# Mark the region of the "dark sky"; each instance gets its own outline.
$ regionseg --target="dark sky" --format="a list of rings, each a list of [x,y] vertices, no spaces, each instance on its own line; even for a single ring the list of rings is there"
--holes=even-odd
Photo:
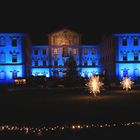
[[[0,32],[24,32],[29,33],[34,44],[40,44],[44,41],[47,36],[47,34],[54,31],[62,28],[67,27],[78,32],[82,34],[83,44],[94,44],[98,42],[103,34],[107,35],[112,33],[123,32],[140,32],[140,11],[139,4],[133,1],[130,2],[126,1],[102,1],[93,0],[91,1],[87,0],[83,1],[71,0],[64,0],[66,1],[56,0],[36,1],[32,2],[28,1],[23,1],[12,1],[6,2],[1,5],[0,11],[1,15],[0,26]]]

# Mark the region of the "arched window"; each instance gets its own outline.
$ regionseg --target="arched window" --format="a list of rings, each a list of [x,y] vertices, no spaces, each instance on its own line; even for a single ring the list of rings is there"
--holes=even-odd
[[[95,60],[92,61],[92,66],[95,66],[96,64]]]
[[[77,49],[75,48],[73,48],[73,55],[76,55],[77,53]]]
[[[12,75],[13,79],[17,78],[17,75],[18,71],[14,70],[12,73]]]
[[[94,48],[92,48],[92,55],[96,54],[96,49]]]
[[[68,55],[68,49],[69,48],[65,47],[63,49],[63,55],[62,53],[63,57],[67,57]]]
[[[88,77],[88,72],[86,70],[84,73],[84,77]]]
[[[4,63],[5,61],[5,54],[2,50],[0,53],[0,63]]]
[[[85,55],[89,54],[88,53],[88,49],[87,48],[83,48],[85,49],[83,50]]]
[[[138,38],[134,38],[133,44],[135,45],[133,46],[138,46]]]
[[[87,60],[84,60],[84,66],[88,66],[88,64]]]
[[[137,61],[139,60],[138,56],[139,56],[138,52],[135,52],[134,55],[134,60]]]
[[[5,80],[6,78],[6,73],[4,71],[0,71],[0,80]]]
[[[46,66],[46,60],[43,60],[43,66]]]
[[[56,60],[54,60],[54,66],[58,66],[58,61]]]
[[[12,62],[17,62],[17,54],[13,54],[12,57]]]
[[[5,46],[5,37],[4,36],[0,36],[0,46]]]
[[[122,46],[127,46],[127,38],[123,38],[122,41]]]
[[[123,71],[123,77],[127,77],[128,75],[128,71],[129,70],[125,69]]]
[[[134,78],[138,78],[139,74],[139,69],[134,69]]]
[[[125,52],[123,55],[123,61],[127,61],[127,54]]]

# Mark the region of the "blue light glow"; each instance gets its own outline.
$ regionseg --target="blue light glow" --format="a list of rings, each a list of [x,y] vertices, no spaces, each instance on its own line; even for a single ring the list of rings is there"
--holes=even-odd
[[[1,83],[13,82],[13,78],[20,77],[25,77],[25,71],[24,54],[23,37],[26,34],[18,33],[0,33],[0,83],[3,82]]]
[[[115,34],[113,35],[117,37],[117,44],[116,59],[117,63],[116,64],[116,75],[118,79],[122,79],[125,76],[131,77],[132,79],[137,80],[137,79],[140,75],[139,73],[140,69],[140,52],[139,54],[140,48],[140,34],[136,33],[132,34],[128,33],[125,34]]]
[[[32,72],[31,72],[33,76],[41,76],[50,77],[49,68],[32,68]]]

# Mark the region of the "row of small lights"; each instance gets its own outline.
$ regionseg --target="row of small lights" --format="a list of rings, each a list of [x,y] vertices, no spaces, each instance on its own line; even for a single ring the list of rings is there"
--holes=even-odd
[[[35,127],[28,127],[24,126],[22,127],[11,125],[0,125],[0,132],[4,131],[5,132],[20,132],[26,134],[34,134],[40,136],[41,136],[46,133],[49,132],[55,131],[72,130],[78,130],[82,129],[95,128],[109,128],[118,127],[125,126],[123,127],[134,126],[140,126],[140,122],[129,122],[127,123],[120,123],[106,124],[108,123],[104,124],[84,124],[80,125],[80,124],[75,125],[71,125],[59,126],[59,125],[52,127],[43,127],[39,128]]]

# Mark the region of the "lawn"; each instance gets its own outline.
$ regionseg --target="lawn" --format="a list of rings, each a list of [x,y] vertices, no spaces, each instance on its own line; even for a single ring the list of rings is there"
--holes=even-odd
[[[34,90],[15,91],[12,91],[8,93],[0,95],[0,120],[1,124],[16,124],[32,126],[45,126],[62,125],[66,124],[89,123],[106,123],[140,121],[140,94],[138,90],[127,93],[124,91],[106,91],[102,92],[96,97],[92,96],[86,89],[47,89],[38,89]],[[102,133],[109,132],[111,131],[106,130]],[[118,134],[113,134],[116,135]]]

